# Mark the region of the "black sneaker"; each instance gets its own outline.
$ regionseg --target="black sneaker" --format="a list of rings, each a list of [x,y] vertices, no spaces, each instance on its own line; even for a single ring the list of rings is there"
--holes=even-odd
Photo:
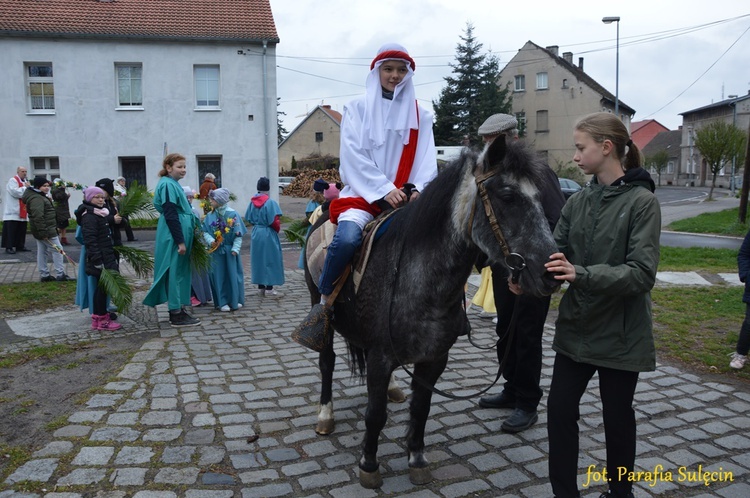
[[[183,310],[179,310],[181,311],[175,312],[170,311],[169,321],[171,326],[176,327],[184,327],[195,326],[200,325],[201,321],[200,320],[189,315]]]
[[[76,279],[71,277],[66,274],[62,274],[55,278],[54,280],[63,282],[66,281],[76,281]]]
[[[48,275],[40,278],[40,281],[43,282],[51,282],[56,280],[55,277],[50,276],[52,275]]]

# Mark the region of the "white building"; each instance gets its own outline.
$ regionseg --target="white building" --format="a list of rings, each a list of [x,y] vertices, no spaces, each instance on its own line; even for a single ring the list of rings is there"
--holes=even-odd
[[[179,152],[187,158],[188,175],[181,183],[197,189],[206,172],[211,172],[239,198],[234,207],[244,211],[261,175],[271,178],[273,196],[277,191],[275,44],[279,41],[268,0],[252,0],[225,2],[142,0],[44,0],[0,0],[0,134],[2,141],[0,172],[4,183],[21,164],[28,167],[30,177],[40,174],[88,185],[101,178],[122,176],[154,188],[165,152]],[[71,201],[71,210],[80,199],[80,194]]]

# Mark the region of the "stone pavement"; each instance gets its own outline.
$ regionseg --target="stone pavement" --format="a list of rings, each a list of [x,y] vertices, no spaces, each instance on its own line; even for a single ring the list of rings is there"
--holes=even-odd
[[[518,435],[501,433],[499,426],[510,410],[479,409],[474,400],[449,400],[435,394],[427,430],[426,445],[435,480],[424,487],[409,483],[404,440],[409,404],[389,404],[389,420],[382,434],[379,454],[384,483],[380,491],[364,490],[358,483],[357,473],[367,389],[349,375],[343,342],[337,343],[338,363],[334,381],[337,428],[331,436],[319,436],[314,433],[319,385],[317,355],[289,340],[292,328],[305,315],[309,305],[302,272],[294,268],[297,251],[286,251],[287,281],[279,298],[260,298],[248,283],[246,307],[235,313],[223,313],[204,307],[194,309],[203,322],[199,328],[173,329],[166,320],[166,309],[136,316],[129,328],[153,331],[153,335],[114,379],[103,385],[67,419],[68,424],[54,431],[51,443],[36,449],[31,460],[11,473],[0,487],[0,498],[15,496],[70,498],[91,496],[153,498],[244,498],[285,496],[336,497],[398,496],[421,497],[497,496],[534,498],[552,496],[547,477],[546,395],[541,402],[539,423]],[[746,384],[704,378],[661,364],[655,372],[642,375],[635,400],[639,422],[638,469],[654,474],[638,477],[636,497],[704,497],[745,498],[750,496],[750,390]],[[462,337],[453,349],[438,388],[465,395],[486,387],[495,375],[497,364],[495,352],[476,349]],[[587,467],[600,471],[604,465],[603,432],[597,384],[593,382],[581,405],[580,485],[587,482]],[[476,342],[491,344],[495,328],[473,308],[470,312]],[[547,390],[552,369],[552,324],[547,324],[542,385]],[[600,481],[584,489],[583,497],[595,497],[604,489]],[[396,375],[406,388],[405,373]]]

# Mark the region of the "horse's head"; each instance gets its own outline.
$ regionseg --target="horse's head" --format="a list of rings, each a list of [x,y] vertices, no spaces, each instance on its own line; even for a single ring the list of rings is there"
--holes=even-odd
[[[525,292],[537,296],[549,295],[560,286],[545,269],[544,265],[557,248],[542,208],[539,186],[550,178],[541,168],[548,168],[529,147],[518,141],[507,144],[501,136],[479,154],[473,167],[465,170],[465,190],[473,195],[468,218],[471,239],[488,257],[490,262],[502,262],[514,273]]]

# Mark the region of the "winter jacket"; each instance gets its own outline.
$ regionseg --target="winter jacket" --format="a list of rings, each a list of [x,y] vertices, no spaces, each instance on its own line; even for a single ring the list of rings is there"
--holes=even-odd
[[[750,279],[747,277],[750,276],[750,230],[746,235],[739,251],[737,259],[738,265],[738,272],[740,281],[744,283],[745,286],[742,301],[746,303],[750,304]]]
[[[110,224],[107,216],[101,216],[93,212],[97,207],[90,203],[84,201],[75,211],[76,222],[80,225],[86,251],[85,269],[87,274],[98,277],[103,267],[109,270],[119,271],[119,264],[113,248],[113,240],[111,234]]]
[[[56,187],[51,190],[51,195],[54,202],[56,213],[56,220],[58,224],[63,224],[67,223],[70,217],[69,204],[69,200],[70,194],[66,191],[65,187]]]
[[[50,239],[57,236],[55,209],[51,199],[40,191],[32,188],[27,188],[24,193],[22,199],[26,206],[28,214],[30,230],[35,239],[40,240]]]
[[[600,185],[595,179],[580,192],[571,197],[564,207],[554,233],[558,248],[575,267],[576,276],[561,300],[553,345],[554,350],[578,362],[627,371],[650,371],[655,369],[655,349],[653,341],[650,291],[655,282],[660,250],[661,211],[657,200],[653,194],[654,184],[647,172],[640,167],[629,171],[612,185]]]

